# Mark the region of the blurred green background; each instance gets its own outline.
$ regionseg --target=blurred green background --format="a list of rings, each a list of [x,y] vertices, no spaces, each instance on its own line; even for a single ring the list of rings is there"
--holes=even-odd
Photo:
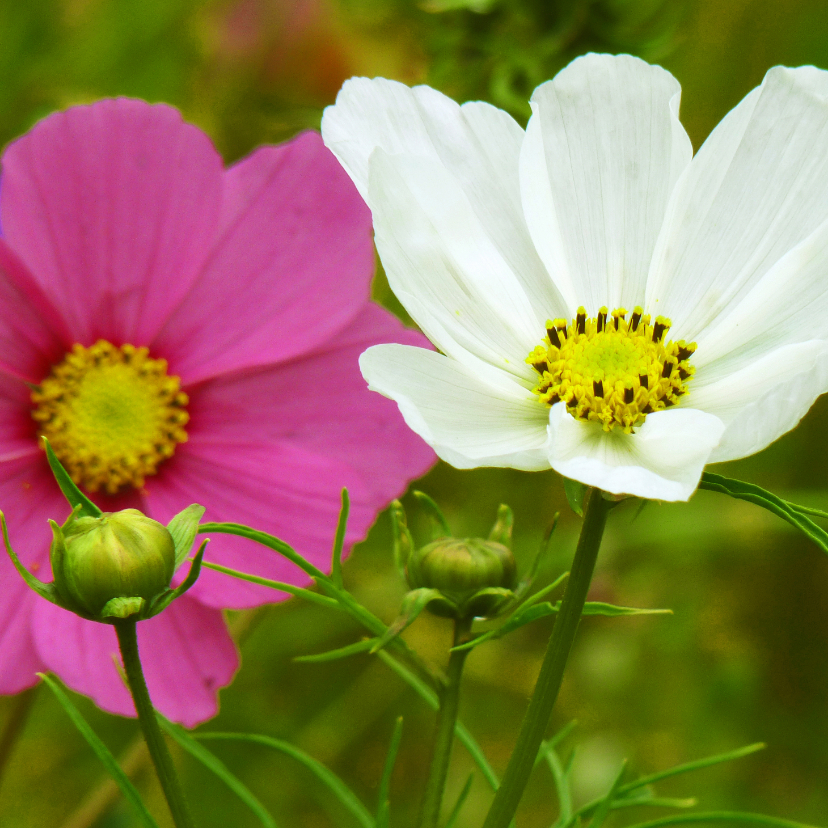
[[[354,74],[383,75],[410,83],[427,82],[458,99],[485,98],[525,120],[530,90],[584,50],[630,52],[667,67],[683,85],[682,118],[697,148],[720,118],[775,64],[828,66],[828,11],[821,0],[427,0],[1,0],[0,5],[0,144],[55,109],[118,93],[171,103],[210,134],[229,163],[261,143],[281,141],[303,128],[315,127],[344,79]],[[613,513],[591,595],[623,605],[672,608],[674,615],[632,619],[588,619],[583,623],[552,726],[579,720],[565,751],[577,748],[575,794],[580,801],[605,790],[624,757],[641,773],[760,740],[768,749],[747,759],[660,786],[660,793],[699,797],[704,808],[739,808],[828,825],[828,560],[802,538],[757,508],[704,492],[683,505],[622,506]],[[293,657],[357,641],[362,631],[339,615],[293,601],[231,618],[240,640],[244,664],[234,684],[222,694],[222,711],[206,729],[258,731],[291,740],[334,768],[371,805],[395,717],[404,716],[402,748],[392,789],[393,825],[412,825],[423,780],[431,715],[411,691],[368,654],[329,664],[295,664]],[[103,808],[102,768],[48,692],[41,688],[0,792],[0,823],[3,827],[126,828],[137,824],[123,801]],[[567,508],[557,475],[496,470],[462,472],[440,465],[418,485],[442,504],[458,534],[486,533],[502,500],[514,506],[517,556],[527,566],[556,510],[562,513],[549,579],[568,566],[580,522]],[[460,713],[498,771],[505,767],[551,625],[542,622],[471,654]],[[304,768],[263,748],[217,744],[210,746],[252,788],[283,826],[346,826],[352,823]],[[758,456],[719,469],[810,505],[828,505],[828,404],[819,401],[799,427]],[[345,566],[346,582],[387,622],[395,616],[403,590],[391,566],[389,518],[385,514]],[[179,757],[199,826],[257,826],[244,806],[187,757]],[[81,709],[114,752],[138,766],[136,780],[162,826],[169,825],[156,783],[135,751],[136,723],[107,715],[77,696]],[[540,768],[525,796],[520,825],[548,826],[556,812],[550,779]],[[443,660],[450,632],[445,621],[422,617],[406,636],[427,657]],[[479,826],[491,796],[477,777],[460,826]],[[463,749],[456,746],[448,799],[454,798],[473,766]],[[380,273],[375,295],[400,311]],[[415,504],[405,499],[415,530],[423,529]],[[0,698],[0,725],[15,700]]]

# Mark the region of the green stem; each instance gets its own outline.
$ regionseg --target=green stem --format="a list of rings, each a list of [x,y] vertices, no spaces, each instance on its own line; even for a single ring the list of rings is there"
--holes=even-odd
[[[195,828],[190,813],[168,749],[158,723],[145,681],[139,656],[137,637],[137,621],[128,619],[118,621],[114,624],[129,685],[145,740],[173,818],[176,828]]]
[[[440,690],[439,697],[440,702],[432,760],[422,806],[420,828],[437,828],[449,765],[453,740],[458,714],[461,677],[465,660],[469,650],[453,650],[450,655],[445,681]],[[455,620],[453,647],[466,642],[472,623],[472,617]]]
[[[19,738],[23,731],[36,695],[38,685],[18,694],[13,702],[0,739],[0,784],[1,784],[10,758]]]
[[[605,499],[601,490],[591,489],[587,500],[583,523],[570,575],[532,698],[526,713],[519,736],[500,786],[482,828],[507,828],[516,811],[532,770],[556,700],[561,686],[564,671],[579,623],[594,569],[608,513],[613,504]]]

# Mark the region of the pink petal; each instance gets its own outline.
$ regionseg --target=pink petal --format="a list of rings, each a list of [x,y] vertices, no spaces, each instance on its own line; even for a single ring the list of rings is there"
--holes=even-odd
[[[71,340],[59,316],[26,268],[4,241],[0,239],[0,371],[28,382],[37,383],[48,373],[52,364],[63,356]],[[21,381],[21,390],[26,390]]]
[[[34,574],[44,580],[49,580],[48,550],[51,537],[47,516],[63,521],[68,511],[67,504],[44,468],[45,464],[40,456],[0,462],[0,500],[8,525],[12,547],[23,562]],[[4,551],[0,549],[0,694],[15,693],[37,682],[36,673],[44,670],[45,666],[33,644],[31,622],[37,604],[49,604],[28,588]]]
[[[232,370],[287,360],[320,345],[352,319],[366,301],[374,264],[370,214],[351,182],[316,133],[305,132],[282,146],[261,148],[226,172],[221,228],[215,248],[201,278],[153,344],[154,350],[165,355],[185,382],[192,383]]]
[[[238,655],[219,611],[208,609],[185,595],[155,618],[140,622],[138,628],[140,653],[150,695],[156,708],[167,717],[191,728],[217,713],[217,690],[228,684],[238,666]],[[117,640],[112,626],[84,620],[45,601],[39,601],[34,618],[34,634],[36,647],[46,665],[74,690],[89,696],[104,710],[121,715],[135,715],[131,699],[115,667],[116,659],[120,662]]]
[[[360,538],[377,513],[363,482],[350,467],[332,458],[311,452],[285,441],[281,443],[240,442],[201,442],[182,445],[168,471],[147,482],[147,499],[152,517],[164,522],[189,503],[196,502],[206,506],[205,521],[238,522],[274,534],[295,547],[320,568],[327,569],[339,510],[341,487],[348,486],[353,498],[348,543]],[[207,549],[206,559],[243,571],[294,584],[307,584],[308,577],[279,554],[245,539],[215,534]],[[190,593],[209,606],[241,608],[278,600],[283,596],[273,591],[204,569]]]
[[[406,328],[391,314],[373,303],[367,303],[349,327],[315,352],[285,364],[256,371],[219,378],[194,389],[189,389],[191,420],[188,430],[192,447],[203,441],[236,441],[252,434],[263,440],[289,440],[292,444],[332,457],[348,465],[371,495],[370,508],[377,512],[393,498],[403,494],[409,481],[423,475],[437,459],[429,446],[406,426],[394,402],[368,390],[357,363],[360,354],[374,344],[392,342],[431,348],[427,340],[420,333]],[[353,532],[360,539],[368,525]]]
[[[87,345],[98,338],[141,344],[149,342],[194,282],[214,238],[220,206],[222,179],[222,161],[206,136],[194,126],[183,123],[178,111],[166,105],[149,105],[141,101],[120,98],[77,107],[47,117],[4,151],[0,214],[4,235],[62,314],[75,340]]]

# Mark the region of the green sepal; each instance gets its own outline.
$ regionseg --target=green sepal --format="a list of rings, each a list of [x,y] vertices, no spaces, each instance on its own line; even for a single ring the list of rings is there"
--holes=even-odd
[[[393,554],[395,565],[403,581],[407,578],[405,570],[409,557],[415,548],[412,536],[408,528],[404,508],[399,500],[394,500],[390,507],[390,513],[392,524]]]
[[[122,619],[141,614],[146,604],[145,599],[139,596],[133,597],[118,597],[110,599],[101,610],[100,614],[101,618],[107,618]]]
[[[577,481],[564,477],[563,479],[566,498],[570,506],[575,513],[582,517],[584,513],[584,504],[587,492],[589,487],[579,481]]]
[[[501,587],[487,587],[479,590],[463,602],[459,609],[461,616],[466,617],[470,616],[477,617],[493,618],[502,612],[504,607],[515,599],[514,591]],[[494,602],[483,601],[487,598],[495,598]],[[486,606],[481,606],[482,602]]]
[[[55,588],[53,583],[45,583],[36,578],[21,562],[11,546],[4,514],[0,511],[0,527],[2,531],[3,541],[7,552],[13,564],[28,586],[39,595],[52,603],[62,607],[67,608]]]
[[[167,525],[167,529],[172,537],[175,549],[175,572],[186,558],[194,542],[198,529],[199,523],[205,512],[205,507],[198,504],[192,504],[173,517]]]
[[[190,589],[194,584],[199,576],[203,557],[209,539],[205,539],[200,546],[193,560],[188,574],[184,581],[174,590],[168,590],[162,593],[154,599],[143,618],[147,618],[155,616],[165,609],[171,603]]]
[[[343,588],[342,565],[342,557],[346,530],[350,507],[350,500],[347,488],[343,488],[341,494],[341,507],[338,519],[332,553],[331,579],[337,587]]]
[[[452,536],[450,527],[442,511],[433,499],[425,493],[415,489],[412,493],[428,511],[432,521],[431,541]]]
[[[102,512],[87,496],[83,494],[71,478],[54,453],[49,442],[45,437],[41,437],[50,468],[60,489],[73,509],[77,509],[79,516],[86,516],[96,518],[100,517]]]
[[[500,504],[497,513],[496,521],[489,535],[489,540],[497,542],[505,546],[510,549],[512,548],[512,532],[514,517],[512,509],[507,504]]]
[[[432,600],[446,600],[439,590],[427,588],[420,588],[408,592],[402,602],[400,614],[369,651],[374,654],[394,639],[413,622]]]

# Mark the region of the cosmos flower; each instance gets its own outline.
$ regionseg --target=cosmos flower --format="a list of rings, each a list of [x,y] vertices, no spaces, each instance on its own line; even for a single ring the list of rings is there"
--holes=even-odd
[[[409,425],[455,467],[508,466],[531,471],[552,467],[565,476],[613,493],[665,500],[687,500],[706,465],[754,454],[795,426],[828,383],[828,74],[812,67],[775,69],[713,131],[696,156],[678,117],[680,86],[669,73],[631,56],[589,55],[578,59],[533,92],[531,117],[525,132],[509,115],[483,102],[459,105],[429,87],[410,88],[385,80],[351,79],[323,118],[323,138],[344,165],[373,212],[376,243],[393,290],[441,353],[393,343],[369,348],[360,362],[371,388],[395,400]]]
[[[2,159],[0,274],[0,506],[7,516],[13,545],[27,566],[48,581],[49,517],[62,521],[69,510],[52,479],[36,436],[45,433],[78,483],[107,511],[134,506],[165,523],[191,501],[206,506],[205,520],[243,522],[284,538],[321,567],[328,562],[342,487],[348,485],[353,503],[347,543],[363,537],[379,509],[433,462],[433,452],[406,428],[393,404],[366,391],[356,360],[367,345],[390,340],[417,345],[426,341],[367,299],[374,266],[368,210],[317,134],[306,133],[281,146],[261,148],[226,170],[208,138],[168,106],[118,98],[53,114],[8,147]],[[139,623],[139,639],[151,694],[163,714],[191,726],[215,713],[217,688],[228,684],[239,662],[220,610],[271,602],[275,593],[205,570],[194,588],[158,617]],[[132,714],[131,700],[115,668],[116,638],[110,626],[83,620],[35,596],[2,554],[0,568],[0,693],[14,693],[34,683],[36,671],[49,670],[111,712]],[[207,559],[295,584],[304,577],[277,555],[242,539],[219,535],[208,547]]]

